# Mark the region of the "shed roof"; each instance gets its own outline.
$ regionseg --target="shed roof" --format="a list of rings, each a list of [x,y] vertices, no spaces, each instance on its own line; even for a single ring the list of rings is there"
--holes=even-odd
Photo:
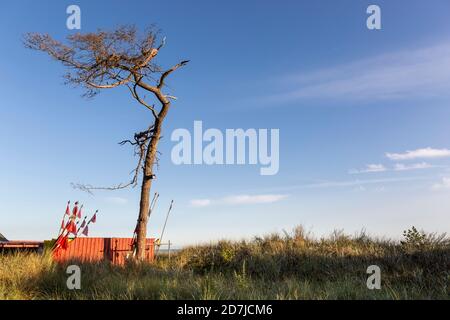
[[[8,242],[8,241],[0,232],[0,242]]]

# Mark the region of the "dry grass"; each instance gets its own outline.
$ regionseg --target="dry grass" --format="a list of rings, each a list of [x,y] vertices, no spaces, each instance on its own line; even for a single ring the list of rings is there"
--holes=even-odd
[[[292,234],[279,235],[275,234],[249,241],[234,242],[222,241],[215,244],[186,248],[178,253],[169,261],[163,257],[154,265],[129,265],[123,268],[106,264],[81,264],[82,276],[82,290],[68,290],[66,286],[66,266],[53,263],[49,257],[30,254],[6,255],[0,257],[0,299],[450,299],[450,242],[445,236],[419,234],[416,238],[414,233],[402,243],[368,238],[364,233],[351,237],[336,231],[328,238],[314,239],[298,227]],[[382,273],[382,290],[368,290],[366,286],[366,268],[372,264],[379,265]]]

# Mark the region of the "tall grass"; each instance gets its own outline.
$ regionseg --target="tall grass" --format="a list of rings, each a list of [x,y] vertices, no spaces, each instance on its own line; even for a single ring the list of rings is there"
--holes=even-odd
[[[413,232],[402,242],[369,238],[365,233],[349,236],[340,231],[335,232],[327,238],[315,239],[300,227],[291,233],[269,235],[255,238],[251,241],[221,241],[217,243],[186,248],[171,257],[171,261],[162,255],[154,265],[130,264],[124,267],[113,266],[107,263],[89,264],[76,263],[82,267],[82,290],[68,290],[66,284],[66,265],[55,264],[48,255],[20,254],[0,256],[0,299],[450,299],[450,243],[447,237],[417,232],[416,237]],[[367,276],[366,270],[369,265],[377,265],[381,268],[382,290],[369,290],[366,285]]]

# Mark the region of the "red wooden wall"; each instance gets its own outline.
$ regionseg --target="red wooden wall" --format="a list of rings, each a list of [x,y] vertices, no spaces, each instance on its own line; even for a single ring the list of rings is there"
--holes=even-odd
[[[66,250],[59,249],[54,252],[54,259],[57,261],[62,262],[70,260],[77,260],[85,262],[98,262],[104,260],[109,261],[117,265],[124,265],[127,257],[132,255],[131,242],[132,244],[132,238],[77,238],[71,242]],[[154,238],[147,239],[146,254],[146,261],[151,262],[154,260]]]

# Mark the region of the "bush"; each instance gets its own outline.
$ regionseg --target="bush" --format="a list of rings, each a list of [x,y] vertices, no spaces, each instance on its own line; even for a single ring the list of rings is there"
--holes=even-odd
[[[439,235],[435,233],[428,233],[428,234],[423,231],[418,231],[413,225],[411,228],[403,232],[404,240],[400,242],[403,248],[406,252],[410,252],[428,250],[438,249],[442,248],[449,247],[450,242],[445,233]]]

